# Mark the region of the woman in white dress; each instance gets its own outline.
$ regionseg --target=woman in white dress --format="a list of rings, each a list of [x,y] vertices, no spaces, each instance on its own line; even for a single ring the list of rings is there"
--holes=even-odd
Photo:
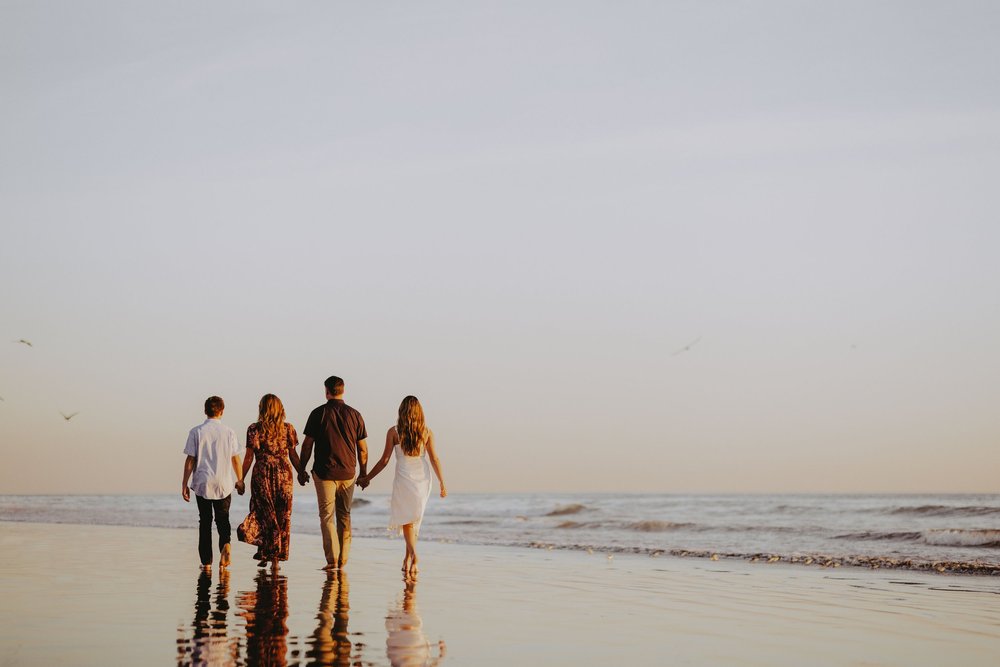
[[[390,506],[389,530],[401,531],[407,544],[402,570],[407,575],[416,575],[418,560],[415,549],[420,525],[431,490],[431,467],[438,478],[441,498],[446,497],[447,493],[441,470],[440,462],[435,452],[433,432],[426,426],[422,407],[415,396],[406,396],[400,405],[397,424],[388,430],[383,455],[368,474],[358,479],[357,484],[363,489],[387,466],[393,453],[396,457],[396,469]]]

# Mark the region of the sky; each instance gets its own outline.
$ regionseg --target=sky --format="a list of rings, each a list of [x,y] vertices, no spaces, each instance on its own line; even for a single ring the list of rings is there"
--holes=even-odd
[[[0,493],[171,493],[179,490],[187,430],[201,422],[204,398],[221,394],[241,443],[263,393],[277,393],[297,429],[324,399],[322,381],[334,373],[346,380],[346,401],[364,414],[375,459],[405,394],[421,398],[451,492],[997,492],[1000,487],[1000,187],[1000,6],[993,2],[330,2],[0,2]],[[383,474],[370,490],[389,491],[392,474]]]

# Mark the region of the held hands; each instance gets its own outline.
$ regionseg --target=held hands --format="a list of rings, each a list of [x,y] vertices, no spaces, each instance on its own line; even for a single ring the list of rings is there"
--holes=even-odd
[[[245,482],[241,480],[236,483],[236,489],[239,495],[244,495],[245,491]]]
[[[308,483],[309,479],[308,473],[304,470],[300,470],[297,476],[300,486],[304,486]]]
[[[360,487],[364,491],[370,483],[370,477],[366,476],[359,477],[356,481],[356,485]]]

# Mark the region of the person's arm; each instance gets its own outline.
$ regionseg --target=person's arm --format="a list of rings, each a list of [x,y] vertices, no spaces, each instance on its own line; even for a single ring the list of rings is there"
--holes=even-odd
[[[300,484],[304,486],[309,480],[309,476],[306,468],[311,457],[314,441],[312,437],[307,435],[303,441],[301,454],[299,459],[298,474],[298,480]]]
[[[182,486],[182,497],[186,503],[190,501],[190,490],[188,486],[188,483],[196,462],[196,458],[188,454],[184,464]]]
[[[252,466],[254,461],[254,449],[248,447],[240,469],[237,475],[238,481],[237,489],[241,496],[245,491],[245,481]],[[234,460],[238,459],[234,456]]]
[[[367,475],[368,454],[366,438],[358,441],[357,450],[359,465],[359,476],[363,477]]]
[[[436,453],[434,446],[434,441],[433,432],[429,430],[427,444],[426,442],[427,452],[433,469],[439,481],[440,489],[440,497],[444,498],[447,496],[447,492],[441,469],[440,461]]]
[[[237,477],[236,488],[237,492],[241,495],[244,493],[245,487],[243,480],[244,480],[245,474],[239,455],[235,455],[231,458],[233,469]]]
[[[386,436],[386,444],[381,458],[377,461],[372,470],[369,474],[360,476],[357,483],[363,489],[369,485],[371,480],[381,472],[389,463],[395,441],[395,432],[394,428],[390,428]]]
[[[296,449],[298,442],[297,434],[294,428],[290,425],[288,425],[288,457],[293,467],[297,472],[300,468],[300,461],[298,453]]]

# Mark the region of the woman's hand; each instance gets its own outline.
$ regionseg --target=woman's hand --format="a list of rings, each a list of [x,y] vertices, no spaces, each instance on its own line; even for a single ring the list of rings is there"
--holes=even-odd
[[[446,488],[443,484],[441,485],[440,486],[440,497],[443,498],[447,497],[447,492]]]
[[[364,491],[370,483],[370,479],[367,475],[360,477],[356,480],[356,485],[360,487]]]

